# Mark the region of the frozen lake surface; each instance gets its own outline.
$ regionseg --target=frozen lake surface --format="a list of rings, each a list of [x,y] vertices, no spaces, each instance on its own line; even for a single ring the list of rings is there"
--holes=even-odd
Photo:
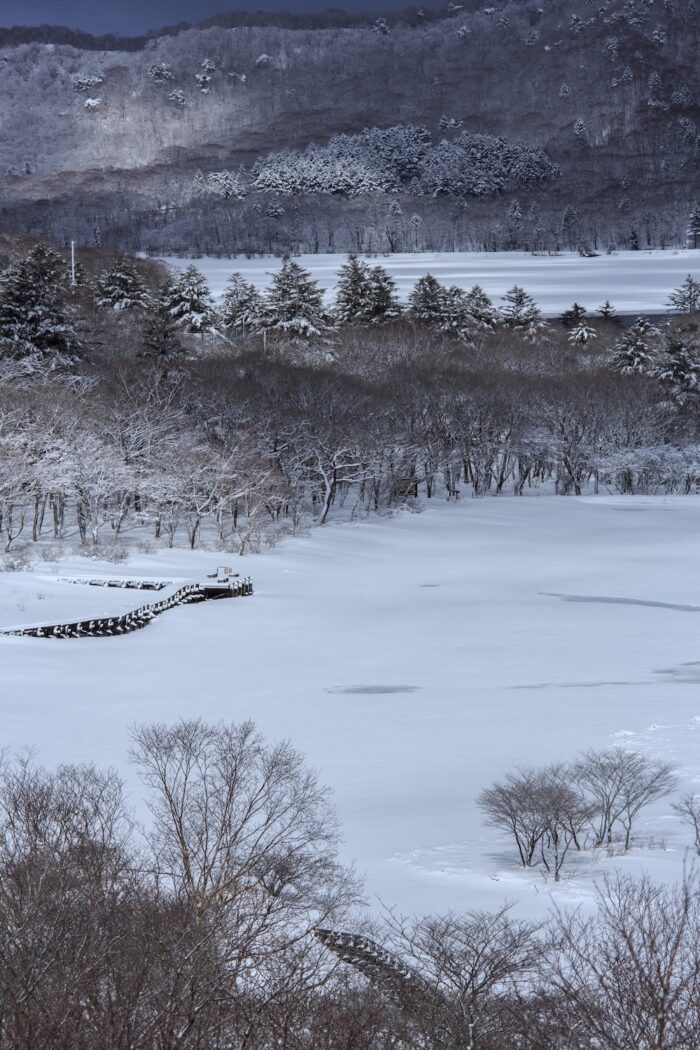
[[[689,273],[700,280],[700,250],[623,251],[588,259],[571,252],[552,256],[537,256],[521,252],[487,253],[420,253],[365,257],[369,263],[383,265],[396,280],[400,296],[405,299],[418,278],[430,272],[442,282],[468,288],[478,282],[497,305],[503,293],[515,284],[522,286],[536,299],[546,316],[558,316],[576,299],[592,313],[608,298],[620,314],[665,313],[668,294],[678,287]],[[281,261],[273,257],[224,259],[207,257],[193,260],[170,258],[164,260],[179,269],[193,262],[206,276],[215,295],[221,295],[231,272],[238,271],[259,288],[265,288]],[[337,271],[346,257],[334,254],[317,254],[294,257],[331,294],[336,284]]]
[[[43,762],[94,760],[125,771],[128,727],[136,722],[198,716],[211,720],[253,718],[268,738],[289,737],[333,789],[345,836],[344,854],[366,873],[368,895],[407,910],[488,907],[515,900],[521,914],[541,914],[555,893],[559,903],[589,901],[594,879],[617,865],[667,879],[680,877],[688,838],[664,799],[640,823],[637,849],[622,859],[580,864],[556,890],[539,875],[518,870],[506,839],[483,825],[473,801],[483,787],[519,766],[570,759],[582,748],[620,743],[677,763],[683,791],[700,786],[700,498],[563,498],[545,497],[472,500],[355,525],[332,525],[238,564],[256,580],[255,597],[173,609],[142,631],[123,637],[66,641],[0,638],[4,747],[34,746]],[[74,557],[44,571],[0,574],[0,626],[48,620],[53,616],[99,615],[137,606],[153,596],[60,583],[71,574],[199,579],[225,558],[215,552],[164,551],[134,555],[128,565],[110,566]]]

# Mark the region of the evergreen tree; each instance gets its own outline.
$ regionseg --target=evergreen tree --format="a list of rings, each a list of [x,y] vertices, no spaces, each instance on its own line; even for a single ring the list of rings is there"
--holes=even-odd
[[[584,346],[593,339],[597,338],[597,333],[586,321],[580,320],[571,330],[568,337],[569,344],[578,345]]]
[[[507,218],[508,240],[508,246],[511,250],[517,248],[523,223],[523,214],[518,200],[513,200],[509,208]]]
[[[658,355],[658,339],[661,332],[645,317],[639,317],[624,333],[621,337],[612,347],[610,353],[610,366],[617,372],[623,375],[636,374],[653,374]]]
[[[576,212],[572,205],[568,205],[565,210],[562,219],[562,235],[570,250],[574,250],[578,243],[580,236],[580,229],[578,217]]]
[[[413,320],[422,323],[439,325],[442,321],[444,309],[444,298],[445,290],[443,285],[431,274],[427,274],[417,281],[408,299],[409,313]]]
[[[26,261],[32,269],[38,280],[47,283],[56,291],[65,286],[68,274],[65,260],[59,253],[49,246],[39,244],[30,250],[26,257]]]
[[[368,265],[354,254],[350,254],[345,263],[339,268],[334,308],[334,315],[339,324],[363,323],[367,316],[367,306],[369,297],[370,269]]]
[[[180,328],[189,334],[201,334],[215,329],[217,318],[216,312],[206,280],[201,272],[191,264],[175,278],[165,289],[164,300],[171,315]]]
[[[607,299],[601,306],[597,308],[597,311],[604,320],[616,320],[616,310]]]
[[[700,204],[695,204],[690,214],[686,234],[686,241],[687,247],[695,249],[700,246]]]
[[[402,314],[402,307],[396,295],[396,288],[395,281],[382,266],[374,266],[369,271],[366,308],[366,318],[370,324],[380,324],[394,321],[400,318]]]
[[[165,285],[161,291],[160,295],[152,300],[146,315],[142,338],[144,356],[154,358],[165,366],[178,359],[183,355],[184,349],[180,340],[178,326],[168,306],[167,299],[170,289],[169,285]]]
[[[281,269],[274,274],[271,286],[265,298],[264,305],[263,323],[265,327],[285,334],[294,339],[306,340],[319,337],[333,329],[325,309],[322,290],[318,287],[318,283],[297,263],[285,257]]]
[[[546,327],[546,323],[535,300],[521,287],[514,285],[502,298],[505,303],[500,312],[502,323],[509,328],[524,331],[529,338],[533,338]]]
[[[254,331],[258,328],[263,310],[263,302],[262,297],[255,286],[244,279],[240,273],[236,272],[231,275],[221,301],[220,315],[223,326],[227,331],[239,334]]]
[[[688,275],[682,285],[671,294],[666,304],[672,309],[681,313],[688,314],[696,313],[700,308],[700,283],[693,279],[691,275]]]
[[[477,283],[466,293],[465,302],[465,308],[471,320],[473,326],[483,329],[490,329],[495,328],[498,322],[498,312],[494,306],[492,300]]]
[[[112,268],[99,274],[95,281],[95,303],[100,308],[118,311],[135,309],[146,310],[149,305],[150,298],[144,281],[128,256],[119,256]]]
[[[82,355],[81,344],[74,323],[64,305],[57,285],[42,276],[41,266],[37,267],[31,257],[14,261],[0,274],[0,355],[28,361],[34,360],[57,365],[76,362]]]
[[[467,342],[471,340],[476,326],[474,321],[468,310],[468,297],[464,290],[456,286],[452,286],[443,289],[442,302],[442,315],[439,325],[439,330]]]
[[[685,403],[692,397],[700,394],[700,344],[697,328],[693,325],[680,327],[670,331],[665,340],[663,349],[656,359],[653,373],[657,379],[671,387],[674,396],[680,403]]]
[[[575,302],[560,316],[560,322],[567,328],[577,325],[586,314],[586,308]]]

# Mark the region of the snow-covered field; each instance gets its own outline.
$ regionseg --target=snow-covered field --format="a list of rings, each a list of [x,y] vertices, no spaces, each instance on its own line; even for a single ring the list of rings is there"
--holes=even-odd
[[[668,879],[680,876],[688,837],[664,800],[644,815],[634,853],[620,860],[583,861],[556,890],[539,875],[519,872],[506,839],[483,825],[473,799],[491,781],[518,766],[571,758],[579,749],[621,743],[677,763],[684,790],[700,784],[700,502],[692,498],[545,498],[471,500],[362,524],[330,526],[239,564],[256,579],[255,597],[174,609],[135,635],[115,638],[55,641],[0,637],[0,684],[3,702],[3,745],[11,750],[32,744],[43,761],[94,760],[124,770],[128,727],[136,721],[198,716],[211,720],[253,718],[268,737],[288,736],[333,788],[345,835],[345,855],[366,873],[368,894],[411,911],[498,905],[506,898],[517,902],[521,914],[540,914],[555,896],[560,903],[589,899],[594,878],[618,865]],[[152,596],[57,583],[58,577],[85,574],[196,579],[226,559],[212,552],[165,551],[134,555],[127,566],[102,565],[74,557],[41,572],[0,574],[0,626],[135,607]]]
[[[592,312],[608,298],[620,314],[665,313],[669,293],[679,286],[688,274],[700,279],[700,250],[624,251],[588,259],[570,252],[552,256],[537,256],[522,252],[484,253],[410,253],[365,257],[370,263],[383,265],[396,280],[400,296],[405,299],[418,278],[430,272],[442,282],[468,288],[478,282],[497,304],[501,296],[516,283],[524,287],[538,302],[545,316],[557,316],[575,300]],[[177,268],[194,263],[206,276],[215,295],[221,294],[231,273],[237,270],[260,289],[270,283],[270,274],[279,268],[280,261],[273,257],[225,259],[206,257],[193,260],[170,258],[163,260]],[[332,254],[300,255],[297,260],[329,293],[335,288],[337,272],[345,257]]]

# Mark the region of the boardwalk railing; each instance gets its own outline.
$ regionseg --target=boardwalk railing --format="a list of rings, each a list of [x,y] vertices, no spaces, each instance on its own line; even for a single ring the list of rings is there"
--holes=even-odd
[[[4,630],[0,630],[0,635],[19,637],[52,638],[68,638],[112,636],[129,633],[146,626],[157,616],[173,607],[215,599],[249,596],[253,594],[253,584],[251,578],[244,578],[224,585],[188,584],[180,588],[167,598],[152,604],[144,605],[133,611],[117,616],[75,621],[66,623]]]
[[[143,580],[84,577],[86,578],[60,578],[57,582],[81,585],[97,586],[109,588],[147,590],[159,591],[169,586],[169,581],[151,580]]]

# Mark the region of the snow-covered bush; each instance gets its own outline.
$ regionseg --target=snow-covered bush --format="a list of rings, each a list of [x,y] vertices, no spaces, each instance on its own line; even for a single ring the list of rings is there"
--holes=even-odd
[[[174,74],[170,66],[162,62],[152,65],[148,71],[148,77],[156,83],[166,83],[174,79]]]
[[[205,177],[200,173],[195,177],[194,186],[195,192],[199,195],[211,195],[227,199],[242,199],[246,194],[246,188],[241,176],[237,173],[226,170],[211,172]]]
[[[104,73],[93,73],[91,74],[79,74],[73,77],[73,84],[76,91],[80,93],[85,93],[98,86],[104,81]]]

